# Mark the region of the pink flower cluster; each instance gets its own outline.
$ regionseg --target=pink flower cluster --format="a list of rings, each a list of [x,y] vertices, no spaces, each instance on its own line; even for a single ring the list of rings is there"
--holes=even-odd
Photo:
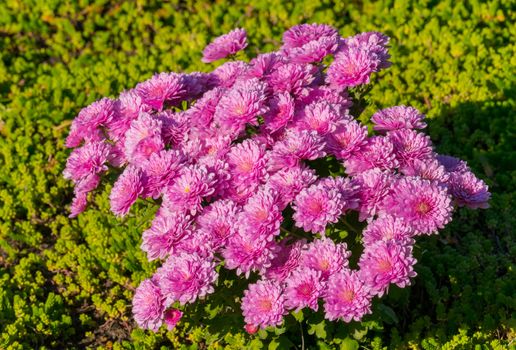
[[[349,38],[341,38],[336,29],[326,25],[301,24],[285,32],[281,50],[259,55],[249,62],[227,61],[210,73],[160,73],[124,92],[116,99],[104,98],[83,109],[72,124],[66,145],[73,148],[63,175],[75,183],[75,196],[71,209],[72,218],[85,210],[90,196],[105,173],[121,173],[111,190],[111,209],[118,217],[126,216],[138,198],[156,200],[160,207],[150,227],[143,232],[142,249],[150,260],[160,259],[162,263],[152,278],[143,281],[137,289],[133,301],[133,312],[138,326],[156,331],[164,322],[171,330],[182,317],[179,306],[205,298],[216,289],[219,268],[231,269],[241,276],[260,275],[258,282],[249,285],[240,302],[248,331],[255,332],[258,327],[278,326],[290,310],[322,308],[328,320],[358,321],[371,311],[371,298],[387,293],[391,284],[406,287],[415,275],[412,251],[416,236],[435,234],[450,221],[454,207],[487,208],[490,195],[484,182],[475,177],[464,161],[448,156],[437,155],[428,136],[419,131],[426,127],[423,114],[411,107],[397,106],[379,111],[372,116],[373,134],[349,112],[353,102],[348,93],[354,87],[369,83],[373,74],[389,66],[388,37],[376,32],[363,33]],[[358,259],[358,269],[349,268],[350,251],[345,243],[335,243],[331,230],[353,210],[368,225],[362,234],[363,253]],[[204,51],[204,62],[211,62],[234,54],[248,45],[245,30],[238,29],[215,40]],[[336,159],[343,165],[342,177],[321,177],[313,161],[329,157]]]

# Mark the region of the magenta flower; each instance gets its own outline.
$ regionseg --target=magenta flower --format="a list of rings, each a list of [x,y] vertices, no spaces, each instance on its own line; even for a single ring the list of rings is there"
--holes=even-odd
[[[319,180],[318,184],[322,186],[329,191],[335,189],[340,193],[341,197],[341,201],[343,206],[342,213],[348,210],[356,210],[359,206],[360,199],[359,194],[359,189],[360,187],[358,182],[349,178],[339,177],[327,177]]]
[[[197,224],[200,230],[206,232],[212,243],[214,248],[217,249],[225,246],[228,239],[230,237],[237,233],[237,215],[239,210],[235,203],[229,200],[219,200],[206,207],[203,211],[197,218]]]
[[[300,96],[298,100],[301,106],[306,105],[317,102],[325,102],[329,103],[342,118],[347,120],[351,120],[349,114],[349,110],[352,105],[352,100],[348,95],[346,91],[337,91],[326,86],[322,85],[323,86],[319,86],[311,88],[306,95]]]
[[[404,244],[410,244],[414,242],[411,238],[414,230],[403,221],[403,220],[389,216],[385,216],[370,222],[363,232],[363,238],[362,238],[364,246],[371,246],[379,242],[385,242],[392,241]]]
[[[257,79],[253,79],[241,84],[235,84],[232,89],[226,92],[221,98],[216,108],[214,119],[215,123],[221,128],[223,132],[238,135],[245,128],[246,124],[258,125],[257,117],[267,111],[265,104],[266,99],[265,92],[265,85]]]
[[[164,312],[164,321],[167,326],[167,328],[169,331],[173,330],[182,317],[183,316],[183,312],[177,309],[172,308]]]
[[[329,67],[327,73],[327,82],[333,87],[337,89],[342,89],[348,87],[352,87],[369,83],[371,74],[378,70],[378,62],[373,56],[364,49],[352,46],[336,53],[335,55],[335,59]]]
[[[214,89],[207,91],[201,98],[196,101],[190,109],[186,111],[192,123],[200,128],[205,128],[211,123],[213,119],[215,114],[216,108],[221,98],[224,94],[225,90],[224,88],[214,88]]]
[[[367,139],[367,142],[360,152],[354,153],[347,159],[344,162],[346,173],[350,175],[355,175],[370,169],[377,168],[384,170],[392,170],[398,167],[399,163],[394,152],[394,146],[390,139],[382,136],[374,136]]]
[[[108,132],[110,139],[117,141],[123,140],[126,132],[130,127],[132,121],[138,118],[139,114],[143,112],[146,113],[151,111],[151,108],[145,104],[135,90],[129,90],[121,93],[119,97],[115,102],[114,107],[114,113],[113,117],[108,124]]]
[[[114,115],[114,111],[115,101],[108,98],[103,98],[94,102],[80,111],[77,117],[73,120],[69,134],[66,140],[66,146],[70,148],[79,146],[83,140],[86,141],[101,141],[103,138],[98,129],[99,127],[109,125]]]
[[[400,169],[403,174],[407,176],[417,176],[427,180],[434,181],[443,184],[447,183],[449,178],[449,174],[443,166],[439,162],[439,161],[433,158],[428,158],[430,159],[416,160],[412,161],[404,167]]]
[[[136,91],[144,103],[157,111],[161,111],[166,103],[172,105],[176,105],[184,99],[186,94],[186,89],[184,75],[175,73],[160,73],[143,82],[138,84],[135,88]]]
[[[287,61],[285,57],[280,54],[273,52],[258,55],[257,57],[251,60],[249,67],[246,73],[247,76],[251,78],[268,78],[279,66],[283,64]]]
[[[282,40],[284,44],[283,47],[289,49],[302,47],[306,44],[312,41],[315,41],[323,37],[338,37],[338,33],[336,29],[328,25],[320,24],[312,23],[314,24],[303,24],[294,26],[285,32],[284,32]]]
[[[452,172],[463,173],[469,171],[470,171],[469,167],[466,162],[457,158],[451,156],[445,155],[437,155],[437,160],[441,163],[439,164],[443,165],[446,170],[447,171],[451,173]]]
[[[265,148],[252,140],[246,140],[241,143],[233,146],[227,155],[227,161],[229,166],[229,170],[233,178],[238,185],[253,182],[261,181],[267,175],[265,153]]]
[[[316,70],[315,66],[291,63],[287,63],[278,67],[271,75],[268,81],[274,91],[278,93],[281,92],[287,92],[293,95],[298,96],[308,91],[308,87],[314,82]]]
[[[222,88],[231,88],[239,78],[242,78],[245,74],[249,66],[244,62],[240,61],[236,61],[234,62],[227,62],[220,66],[216,68],[213,72],[214,80],[216,83],[216,85]]]
[[[292,206],[294,210],[293,218],[296,226],[302,228],[308,232],[324,234],[327,225],[338,221],[343,211],[345,203],[342,199],[341,193],[336,189],[330,189],[322,185],[316,184],[302,190],[296,197]]]
[[[270,100],[270,108],[268,112],[264,114],[264,122],[263,126],[266,131],[270,133],[276,132],[286,127],[289,122],[293,120],[295,109],[294,100],[290,94],[286,92],[278,93],[278,94]]]
[[[347,267],[348,265],[348,259],[351,255],[351,252],[347,250],[347,246],[345,243],[335,244],[330,238],[324,238],[320,239],[317,239],[306,245],[301,258],[301,265],[321,272],[321,278],[326,281],[330,276]]]
[[[313,160],[325,156],[325,145],[324,141],[316,132],[304,130],[303,131],[295,130],[288,130],[284,138],[276,143],[269,154],[268,166],[269,170],[274,171],[286,168],[300,166],[302,160]]]
[[[137,288],[133,298],[132,307],[132,312],[137,323],[141,328],[153,330],[151,331],[157,332],[161,325],[163,320],[164,306],[164,299],[158,286],[151,280],[147,279],[142,282]]]
[[[394,182],[390,193],[384,200],[381,209],[381,215],[389,215],[401,218],[419,234],[431,234],[444,227],[451,219],[452,210],[451,199],[445,188],[429,181],[416,178],[411,178],[407,177]]]
[[[86,208],[88,203],[87,200],[87,192],[85,192],[75,191],[75,195],[73,199],[71,204],[69,217],[72,218],[76,217],[76,216],[85,211]]]
[[[202,202],[204,198],[214,193],[215,175],[211,173],[203,166],[190,166],[185,168],[181,171],[180,175],[171,186],[165,189],[164,196],[164,204],[167,209],[172,212],[182,212],[187,213],[189,212],[193,215],[202,210]]]
[[[289,244],[286,238],[279,243],[279,248],[271,262],[271,266],[267,270],[264,275],[268,279],[278,282],[282,282],[299,266],[302,250],[305,243],[303,239],[292,243],[291,241]]]
[[[151,154],[158,152],[165,148],[161,135],[162,122],[147,113],[141,113],[139,117],[131,123],[130,129],[127,131],[125,139],[125,154],[129,162],[137,166],[142,166],[145,161],[149,158]]]
[[[244,231],[229,237],[226,247],[223,249],[222,254],[225,260],[225,267],[231,270],[235,270],[238,275],[244,274],[247,278],[252,271],[263,273],[267,268],[271,266],[271,262],[277,249],[276,243],[273,241],[271,242],[264,239],[257,239],[257,237]]]
[[[481,208],[485,209],[489,208],[489,200],[491,195],[488,190],[488,186],[480,179],[479,179],[470,171],[463,172],[465,173],[454,172],[450,174],[449,186],[451,195],[452,195],[455,202],[458,206],[466,206],[473,209]]]
[[[280,232],[280,226],[283,219],[282,213],[282,209],[279,205],[280,202],[278,194],[273,188],[261,188],[258,192],[248,199],[247,203],[243,206],[243,210],[239,216],[239,229],[253,235],[258,239],[273,240]]]
[[[353,120],[351,121],[345,121],[337,124],[336,129],[327,135],[326,138],[329,152],[334,155],[337,159],[346,160],[350,158],[353,154],[357,154],[367,143],[367,127]]]
[[[343,40],[343,46],[352,46],[359,47],[367,51],[377,62],[378,68],[382,69],[390,67],[391,63],[388,61],[390,57],[388,51],[389,37],[378,32],[365,32]]]
[[[321,273],[322,272],[305,267],[301,267],[293,271],[291,275],[285,280],[285,288],[284,293],[286,309],[295,309],[296,312],[306,307],[308,307],[315,311],[318,311],[318,299],[324,292],[326,285],[321,279]]]
[[[179,173],[181,167],[183,167],[186,160],[184,156],[181,152],[173,150],[163,150],[156,153],[151,154],[148,160],[144,162],[142,167],[146,179],[145,184],[145,191],[150,196],[157,199],[161,194],[163,190],[171,184]]]
[[[294,166],[294,167],[283,169],[285,170],[280,170],[272,175],[268,180],[267,185],[279,193],[279,200],[281,204],[280,206],[282,209],[292,202],[301,190],[308,187],[316,181],[317,177],[314,170],[303,166]]]
[[[108,169],[106,163],[110,155],[111,149],[110,145],[104,142],[90,142],[92,143],[87,143],[82,147],[74,149],[67,160],[67,163],[63,174],[66,179],[71,179],[76,182],[90,175],[102,173]]]
[[[389,132],[388,137],[391,141],[394,147],[394,152],[401,168],[411,165],[415,160],[430,160],[433,156],[432,142],[428,136],[409,129],[402,129]]]
[[[375,124],[373,128],[379,131],[391,131],[403,129],[422,129],[427,126],[424,121],[425,115],[420,113],[417,109],[402,105],[387,108],[377,112],[371,117],[371,121]]]
[[[314,131],[321,135],[325,135],[335,130],[337,122],[341,120],[341,118],[331,104],[325,101],[311,103],[305,107],[303,113],[301,114],[296,122],[296,127],[302,130]]]
[[[157,271],[155,277],[159,284],[159,286],[165,299],[165,305],[169,306],[177,301],[182,305],[195,302],[196,299],[203,298],[208,294],[213,293],[214,289],[213,285],[218,278],[218,274],[215,270],[215,263],[209,260],[205,259],[194,253],[181,253],[178,255],[171,255]]]
[[[144,187],[141,170],[140,170],[133,166],[128,166],[115,183],[110,194],[110,203],[112,212],[116,215],[122,217],[126,215],[140,194],[142,194]]]
[[[244,295],[241,306],[246,324],[248,324],[265,328],[269,326],[277,326],[283,323],[283,316],[288,313],[285,308],[285,300],[282,294],[282,289],[277,284],[270,281],[260,281],[249,285],[248,289],[244,291]]]
[[[230,55],[233,55],[247,47],[247,35],[245,29],[237,28],[224,35],[220,36],[213,40],[210,44],[206,46],[203,52],[203,56],[202,61],[208,63],[224,58]]]
[[[173,254],[176,252],[178,244],[192,234],[191,227],[191,220],[189,216],[186,216],[175,213],[161,213],[154,218],[151,228],[143,232],[143,241],[140,248],[147,253],[147,257],[149,261],[157,259],[165,259],[169,254]]]
[[[325,317],[329,320],[333,321],[339,319],[349,323],[351,320],[360,321],[364,315],[371,313],[371,296],[368,289],[360,279],[357,272],[344,269],[332,275],[331,275],[328,281],[324,301]]]
[[[284,33],[283,38],[284,45],[283,49],[292,62],[299,63],[306,63],[319,62],[326,56],[334,52],[338,46],[339,36],[337,30],[332,27],[326,25],[310,24],[302,24],[293,27]]]
[[[412,246],[402,244],[395,242],[379,242],[371,247],[367,245],[359,261],[359,271],[360,277],[370,289],[371,293],[380,297],[387,292],[390,284],[394,284],[402,288],[410,284],[410,278],[416,277],[416,272],[412,269],[416,261],[412,256]]]
[[[391,192],[391,188],[395,179],[393,175],[375,168],[364,172],[356,176],[355,179],[359,186],[359,196],[360,200],[359,211],[359,220],[362,221],[374,217],[378,212],[385,197]]]

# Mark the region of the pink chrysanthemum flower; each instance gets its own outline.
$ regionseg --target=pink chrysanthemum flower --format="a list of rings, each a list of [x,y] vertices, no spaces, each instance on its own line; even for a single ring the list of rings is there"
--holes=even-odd
[[[401,168],[408,166],[416,160],[429,160],[432,158],[433,154],[432,144],[429,136],[410,129],[402,129],[389,132],[388,136],[394,146],[394,152]]]
[[[388,292],[389,285],[392,283],[402,288],[410,284],[410,278],[415,277],[417,273],[412,269],[416,262],[412,255],[412,245],[406,245],[390,241],[392,242],[380,242],[372,246],[367,245],[359,261],[359,273],[361,278],[370,289],[373,294],[381,297],[384,293]]]
[[[303,131],[295,130],[288,130],[283,139],[275,144],[269,154],[268,167],[270,171],[274,171],[291,167],[299,166],[302,160],[313,160],[325,156],[325,145],[324,141],[316,132],[304,130]]]
[[[450,174],[449,186],[450,192],[455,202],[459,206],[466,206],[473,209],[481,208],[485,209],[489,208],[489,200],[491,195],[486,184],[482,180],[477,178],[472,172],[468,171],[463,173],[455,172]]]
[[[239,224],[239,229],[253,235],[258,239],[273,240],[275,236],[280,233],[280,226],[283,219],[282,213],[282,209],[279,205],[279,197],[277,192],[271,188],[263,187],[255,194],[249,198],[238,218]]]
[[[405,244],[409,244],[413,242],[411,238],[413,231],[411,227],[406,224],[403,220],[389,216],[385,216],[370,222],[363,232],[363,242],[364,246],[371,246],[382,241],[392,241]]]
[[[201,98],[196,101],[190,109],[186,112],[190,119],[192,124],[200,128],[206,128],[212,121],[215,114],[216,108],[219,102],[225,91],[225,89],[221,88],[214,88],[214,89],[207,91]]]
[[[277,282],[282,282],[299,266],[303,245],[304,247],[305,242],[304,240],[300,240],[293,243],[288,241],[288,239],[284,239],[279,243],[279,247],[275,256],[271,262],[271,265],[264,274],[265,278],[273,280]]]
[[[133,166],[127,166],[122,174],[121,174],[111,190],[110,197],[111,210],[115,215],[123,217],[128,213],[131,206],[137,199],[140,194],[142,194],[144,187],[141,170],[140,170]]]
[[[192,73],[184,74],[183,79],[185,85],[186,91],[186,95],[189,100],[196,99],[200,97],[206,92],[214,88],[215,84],[214,78],[212,74],[213,73],[193,72]]]
[[[419,160],[414,160],[404,167],[400,169],[403,174],[407,176],[417,176],[427,180],[435,181],[439,183],[444,184],[449,180],[449,174],[443,166],[439,162],[439,161],[433,158],[429,159]]]
[[[358,153],[367,143],[367,128],[355,120],[338,123],[335,130],[326,136],[327,143],[329,152],[334,155],[338,159],[345,160],[350,158],[352,154]]]
[[[143,232],[143,241],[141,245],[142,250],[147,253],[147,257],[149,261],[157,259],[165,259],[170,254],[174,254],[176,250],[176,247],[180,241],[191,235],[191,222],[189,216],[175,213],[161,213],[155,217],[150,228]]]
[[[217,86],[224,88],[231,88],[235,83],[238,79],[245,75],[249,65],[242,61],[236,61],[234,62],[227,62],[220,66],[216,68],[213,72],[214,80]]]
[[[216,249],[225,246],[228,238],[237,233],[237,215],[239,211],[235,203],[229,200],[219,200],[204,209],[201,215],[197,216],[197,224],[200,230],[205,231],[210,239],[215,250]]]
[[[115,102],[114,107],[114,115],[108,125],[108,132],[110,139],[117,141],[123,140],[126,132],[130,127],[132,121],[138,118],[139,114],[142,112],[150,112],[151,108],[145,104],[135,90],[129,90],[121,93],[119,97]]]
[[[208,63],[224,58],[230,55],[233,55],[247,47],[247,35],[245,30],[241,28],[238,28],[233,30],[228,33],[218,37],[213,40],[210,44],[206,46],[203,52],[203,56],[202,61]]]
[[[76,217],[76,216],[85,211],[88,203],[87,198],[87,192],[83,192],[77,191],[76,192],[73,199],[71,204],[69,217],[72,218]]]
[[[246,232],[239,232],[229,238],[226,246],[222,252],[222,254],[225,260],[225,268],[232,270],[236,269],[236,273],[239,275],[244,274],[247,278],[252,271],[263,273],[267,268],[271,266],[271,262],[277,249],[277,244],[273,241],[268,241],[264,239],[259,239],[255,236]]]
[[[114,109],[115,101],[108,98],[103,98],[94,102],[80,111],[77,117],[73,120],[69,134],[66,140],[66,146],[70,148],[79,146],[83,140],[90,141],[99,141],[103,138],[100,135],[98,128],[109,124],[114,115]]]
[[[451,156],[445,155],[437,155],[437,159],[441,165],[443,165],[446,170],[447,171],[451,173],[453,172],[462,173],[469,171],[470,171],[470,169],[466,162],[457,158]]]
[[[335,189],[340,193],[343,206],[342,213],[348,210],[354,210],[358,208],[360,200],[359,194],[359,190],[360,186],[356,181],[349,178],[339,177],[327,177],[319,180],[318,184],[319,184],[329,191]]]
[[[359,212],[359,220],[362,221],[369,219],[375,216],[379,210],[385,197],[390,193],[392,185],[395,179],[393,175],[379,169],[372,169],[357,175],[355,179],[359,186],[359,193],[358,195],[360,199]]]
[[[320,24],[312,23],[314,24],[302,24],[291,27],[290,29],[284,32],[282,40],[283,42],[283,48],[298,48],[312,41],[315,41],[322,37],[338,37],[338,33],[336,29],[328,25]]]
[[[333,87],[337,89],[342,89],[348,87],[352,87],[369,83],[371,74],[378,70],[378,63],[370,53],[363,49],[352,46],[340,51],[335,54],[335,59],[329,67],[327,73],[327,82]]]
[[[334,274],[329,278],[324,299],[325,318],[332,321],[339,319],[349,323],[351,320],[360,321],[364,315],[371,313],[371,296],[367,287],[363,283],[356,272],[345,269]]]
[[[308,105],[312,103],[321,102],[325,102],[329,103],[342,118],[347,120],[351,120],[352,118],[349,114],[349,110],[352,105],[352,101],[346,91],[337,91],[326,86],[322,85],[323,86],[319,86],[311,88],[306,95],[300,96],[297,101],[301,105]]]
[[[444,227],[451,219],[452,210],[451,199],[445,188],[429,181],[416,178],[405,177],[396,181],[392,186],[390,194],[384,199],[381,210],[381,214],[393,216],[401,218],[419,234],[431,234]]]
[[[257,79],[252,79],[244,82],[235,84],[232,89],[226,92],[221,98],[216,108],[214,119],[215,123],[221,128],[221,132],[229,133],[237,135],[244,130],[246,124],[258,125],[257,117],[267,111],[265,89],[265,85]]]
[[[421,113],[415,108],[402,105],[387,108],[377,112],[371,117],[371,121],[375,124],[373,128],[379,131],[391,131],[403,129],[422,129],[427,126],[424,121],[425,115]]]
[[[201,230],[197,229],[192,232],[192,234],[186,237],[182,240],[177,243],[176,249],[178,252],[182,252],[186,254],[196,254],[204,259],[213,259],[214,248],[214,244],[209,235],[205,230]]]
[[[392,170],[398,167],[399,163],[394,152],[394,146],[389,138],[381,136],[374,136],[367,139],[367,143],[363,147],[360,152],[351,154],[353,155],[344,161],[345,170],[348,175],[355,175],[370,169],[377,168],[384,170]]]
[[[326,285],[321,279],[321,273],[322,272],[305,267],[301,267],[293,271],[291,275],[285,280],[285,288],[284,293],[286,309],[295,309],[296,312],[306,307],[308,307],[315,311],[318,311],[318,299],[324,292]]]
[[[177,324],[181,319],[183,315],[183,312],[177,309],[172,308],[164,312],[164,321],[167,326],[167,329],[170,331],[174,329]]]
[[[315,79],[316,68],[314,66],[301,64],[287,63],[277,68],[271,75],[268,81],[272,88],[276,93],[281,92],[287,92],[295,96],[301,95],[305,92]]]
[[[172,105],[178,104],[181,100],[185,98],[186,92],[186,88],[183,74],[171,73],[160,73],[143,82],[140,83],[134,88],[144,103],[153,108],[154,110],[161,111],[165,105],[165,103]]]
[[[205,166],[190,166],[183,169],[180,175],[171,186],[165,189],[164,194],[164,204],[166,208],[172,212],[189,212],[193,215],[202,210],[202,204],[203,198],[210,196],[214,191],[215,179],[215,175],[207,170]]]
[[[297,166],[280,170],[268,178],[267,185],[269,186],[279,193],[279,199],[282,209],[292,202],[299,193],[300,191],[314,183],[316,181],[317,177],[314,170],[303,166]]]
[[[306,106],[296,122],[296,127],[302,130],[316,131],[318,134],[323,136],[335,130],[337,122],[341,120],[341,117],[329,103],[325,101],[321,101],[310,104]]]
[[[388,61],[390,57],[388,50],[388,45],[390,40],[388,36],[378,32],[364,32],[343,40],[343,46],[352,46],[359,47],[365,50],[376,59],[377,63],[379,69],[387,68],[391,66],[391,62]]]
[[[302,190],[296,197],[292,206],[294,210],[293,218],[296,226],[302,228],[308,232],[324,234],[327,225],[338,221],[344,209],[344,202],[341,193],[336,189],[329,189],[322,185],[316,184]]]
[[[154,198],[158,198],[166,187],[172,184],[173,181],[178,174],[180,170],[184,165],[186,161],[185,157],[180,151],[174,150],[163,150],[156,153],[151,154],[148,160],[144,162],[142,167],[146,179],[145,184],[145,192],[150,196]]]
[[[244,291],[244,295],[241,306],[246,324],[248,324],[265,328],[269,326],[277,326],[283,323],[283,317],[287,312],[284,304],[285,302],[281,287],[275,283],[270,281],[260,281],[249,285],[248,289]]]
[[[131,121],[131,128],[126,132],[125,147],[125,154],[128,160],[134,165],[141,166],[153,153],[158,152],[164,148],[164,144],[161,135],[162,122],[146,113],[141,113],[137,120]]]
[[[267,132],[272,133],[276,132],[282,129],[293,119],[294,115],[295,107],[293,98],[290,94],[286,92],[282,92],[271,98],[269,102],[270,108],[268,112],[264,114],[264,122],[263,127]]]
[[[258,55],[258,56],[250,61],[249,67],[245,75],[252,78],[266,78],[281,65],[286,63],[286,58],[278,53],[272,52]]]
[[[104,142],[90,142],[92,143],[87,143],[82,147],[74,149],[67,160],[66,166],[63,174],[66,179],[71,179],[76,182],[92,174],[98,174],[108,170],[106,163],[110,155],[111,149],[110,145]]]
[[[141,328],[153,330],[153,332],[157,332],[161,325],[163,320],[164,306],[162,294],[159,287],[151,280],[147,279],[142,282],[138,287],[135,292],[132,303],[132,312],[137,323]]]
[[[218,274],[215,270],[215,263],[194,253],[181,253],[178,255],[171,255],[157,271],[155,277],[158,282],[163,295],[166,299],[164,305],[169,306],[177,301],[181,304],[192,303],[199,298],[203,298],[208,294],[213,293],[214,289],[213,285],[218,278]]]
[[[188,131],[191,126],[190,121],[184,116],[186,112],[175,113],[169,110],[168,110],[155,114],[155,118],[162,123],[161,136],[162,140],[166,146],[177,147],[187,136]]]
[[[233,146],[227,155],[227,160],[230,172],[237,184],[245,184],[249,182],[257,182],[262,180],[267,173],[266,169],[265,148],[254,141],[247,139],[241,143]]]
[[[348,265],[348,259],[351,255],[351,252],[347,250],[347,245],[344,243],[335,244],[330,238],[323,238],[321,239],[317,239],[306,245],[301,257],[301,265],[321,272],[321,278],[326,281],[330,276],[347,267]]]

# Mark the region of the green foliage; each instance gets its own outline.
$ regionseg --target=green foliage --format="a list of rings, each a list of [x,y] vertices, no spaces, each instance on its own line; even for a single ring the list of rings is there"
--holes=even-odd
[[[291,348],[366,349],[503,349],[515,345],[516,330],[515,221],[516,166],[515,79],[516,56],[514,2],[510,0],[432,1],[399,0],[336,2],[328,0],[274,1],[161,1],[53,0],[5,0],[0,3],[0,349],[65,348],[97,347],[119,349],[175,348],[188,349],[286,349]],[[489,211],[457,210],[454,221],[440,236],[421,239],[416,248],[418,278],[410,289],[392,289],[388,296],[374,305],[375,313],[360,323],[327,323],[318,314],[306,312],[288,316],[284,327],[250,336],[243,332],[238,300],[227,300],[227,295],[238,295],[246,284],[226,270],[219,283],[219,289],[227,289],[229,293],[217,293],[206,302],[188,307],[183,324],[173,331],[154,334],[137,329],[130,315],[130,302],[135,286],[155,269],[139,249],[141,233],[148,225],[154,209],[141,201],[126,219],[119,221],[110,214],[108,200],[110,184],[100,190],[92,207],[73,221],[67,217],[72,194],[71,185],[61,175],[68,152],[63,145],[70,121],[82,107],[103,96],[114,96],[156,72],[208,70],[214,67],[200,63],[201,49],[212,38],[240,25],[248,29],[250,45],[242,59],[278,47],[284,29],[304,21],[333,24],[344,36],[375,29],[391,36],[393,66],[375,80],[362,119],[367,120],[375,109],[398,104],[410,104],[425,112],[431,118],[429,130],[439,152],[464,158],[494,191]]]

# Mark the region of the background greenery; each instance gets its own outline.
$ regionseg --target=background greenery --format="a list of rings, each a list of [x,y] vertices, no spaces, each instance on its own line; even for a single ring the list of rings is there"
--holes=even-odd
[[[303,339],[305,348],[340,349],[422,348],[427,349],[501,349],[514,347],[516,334],[515,218],[516,168],[516,87],[515,2],[502,0],[476,1],[342,1],[317,0],[287,1],[197,1],[5,0],[0,3],[0,349],[67,348],[140,348],[179,347],[195,349],[300,348]],[[394,290],[375,307],[376,313],[360,324],[327,323],[312,314],[289,316],[285,328],[251,337],[244,333],[237,303],[215,297],[192,308],[182,327],[171,332],[150,333],[136,329],[129,310],[134,287],[153,270],[139,248],[142,230],[148,225],[148,208],[140,203],[129,219],[119,221],[108,211],[108,184],[97,195],[96,206],[74,220],[67,218],[73,188],[61,175],[68,152],[63,145],[70,121],[82,107],[105,95],[113,97],[155,72],[209,70],[214,67],[200,63],[201,50],[210,39],[240,25],[248,30],[250,45],[247,56],[278,48],[283,30],[302,21],[333,24],[344,36],[375,29],[391,36],[393,66],[377,78],[371,93],[371,106],[362,114],[365,121],[375,109],[403,103],[414,105],[431,117],[429,131],[439,151],[466,159],[476,173],[488,183],[493,193],[490,210],[458,210],[453,223],[438,237],[423,238],[417,243],[418,275],[412,288]],[[241,286],[228,283],[223,288],[238,290]]]

